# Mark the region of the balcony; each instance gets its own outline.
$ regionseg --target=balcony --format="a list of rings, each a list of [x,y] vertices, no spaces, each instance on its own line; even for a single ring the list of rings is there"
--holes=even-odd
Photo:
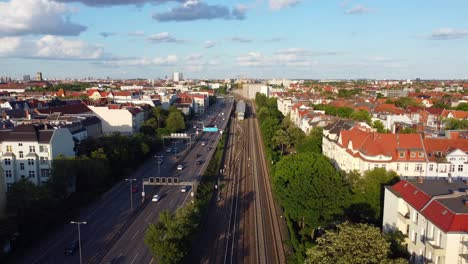
[[[411,220],[410,219],[410,215],[411,214],[407,213],[404,215],[400,212],[398,212],[398,216],[397,216],[400,221],[405,224],[405,225],[410,224]]]
[[[444,256],[445,254],[445,249],[444,249],[441,247],[436,245],[435,241],[431,240],[427,240],[427,244],[426,242],[427,248],[428,250],[432,251],[434,256]]]

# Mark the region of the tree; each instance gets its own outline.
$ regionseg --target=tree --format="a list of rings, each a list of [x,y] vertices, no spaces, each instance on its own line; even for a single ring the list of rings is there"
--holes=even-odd
[[[368,124],[372,123],[371,122],[371,117],[369,113],[365,110],[361,110],[355,112],[350,115],[350,117],[354,120],[361,122],[366,122]]]
[[[455,109],[457,110],[464,111],[468,111],[468,103],[460,103]]]
[[[453,118],[448,118],[444,120],[445,126],[447,130],[464,130],[468,129],[468,120],[461,120]]]
[[[296,143],[296,149],[298,153],[314,153],[321,154],[322,152],[322,139],[323,133],[322,128],[318,127],[314,127],[306,137],[302,139],[301,140],[300,142]]]
[[[172,133],[174,133],[185,129],[185,123],[183,115],[180,111],[171,111],[166,121],[166,128]]]
[[[319,226],[324,226],[341,216],[344,208],[348,204],[349,192],[340,176],[335,169],[324,156],[314,153],[300,153],[300,154],[289,156],[285,156],[276,164],[275,171],[273,178],[273,187],[279,198],[287,216],[297,223],[302,233],[311,235],[313,230]]]
[[[390,253],[390,244],[382,234],[378,228],[364,224],[351,224],[346,222],[337,226],[337,230],[329,230],[321,237],[317,239],[317,245],[310,248],[307,252],[306,264],[313,264],[317,263],[326,264],[375,264],[388,263],[401,264],[408,262],[404,259],[393,259],[389,258]]]
[[[417,133],[417,130],[415,128],[409,127],[405,127],[401,129],[398,132],[398,133],[403,134],[412,134]]]
[[[347,181],[350,185],[353,193],[352,206],[349,208],[352,214],[348,216],[355,221],[369,221],[378,223],[380,221],[383,203],[384,193],[384,185],[390,185],[398,181],[399,177],[395,171],[387,171],[383,168],[375,168],[375,169],[367,171],[360,177],[355,171],[347,174]]]
[[[383,122],[379,120],[375,120],[372,125],[372,127],[376,129],[378,133],[388,133],[388,130],[385,128]]]
[[[272,142],[273,146],[281,146],[281,155],[285,154],[284,153],[284,146],[290,146],[291,142],[289,135],[285,130],[281,129],[280,129],[276,131],[272,139]]]

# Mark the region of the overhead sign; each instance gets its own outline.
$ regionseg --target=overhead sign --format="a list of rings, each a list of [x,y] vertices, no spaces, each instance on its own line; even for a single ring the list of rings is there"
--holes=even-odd
[[[174,138],[185,138],[190,137],[185,133],[171,133],[171,137]]]
[[[218,128],[216,127],[204,127],[203,130],[205,132],[218,132]]]

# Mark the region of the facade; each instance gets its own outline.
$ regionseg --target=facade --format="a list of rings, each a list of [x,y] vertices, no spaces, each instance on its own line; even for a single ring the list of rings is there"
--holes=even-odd
[[[355,170],[362,172],[376,168],[383,168],[397,172],[400,176],[409,177],[459,177],[468,178],[468,139],[438,139],[424,138],[419,134],[389,134],[373,132],[370,127],[360,125],[356,125],[349,129],[332,132],[326,131],[333,128],[325,128],[322,144],[323,154],[332,160],[336,168],[349,172]]]
[[[417,180],[403,180],[392,186],[386,186],[385,191],[383,221],[383,231],[388,232],[394,230],[399,230],[406,236],[405,241],[411,257],[411,263],[452,264],[450,263],[468,264],[468,185],[466,181],[448,179],[426,180],[421,179]]]
[[[0,219],[2,219],[5,217],[6,211],[6,186],[5,179],[2,166],[1,168],[0,166]],[[1,245],[1,241],[0,243]]]
[[[42,81],[43,80],[42,73],[41,72],[37,72],[36,75],[36,81]]]
[[[209,105],[209,97],[205,95],[199,94],[193,94],[191,96],[193,100],[193,109],[195,114],[203,114],[208,109]]]
[[[102,125],[102,130],[103,134],[110,134],[116,132],[127,134],[133,134],[139,132],[140,128],[144,121],[144,117],[145,115],[142,109],[134,107],[132,108],[124,108],[120,105],[110,105],[106,106],[88,106],[101,121]]]
[[[0,162],[3,169],[6,188],[7,190],[11,184],[22,179],[27,179],[36,184],[40,184],[45,182],[49,179],[49,175],[53,159],[60,155],[71,157],[75,157],[74,146],[74,141],[69,129],[62,128],[52,129],[43,125],[21,125],[8,130],[4,130],[0,131],[0,149],[1,153]]]
[[[183,80],[183,74],[180,72],[173,72],[172,78],[174,82],[179,82]]]

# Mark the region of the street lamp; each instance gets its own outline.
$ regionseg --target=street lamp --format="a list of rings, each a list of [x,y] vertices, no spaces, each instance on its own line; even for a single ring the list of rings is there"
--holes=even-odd
[[[133,201],[132,188],[133,186],[132,182],[137,180],[134,178],[128,178],[126,179],[125,180],[125,181],[129,181],[130,183],[130,197],[131,207],[131,211],[133,211]]]
[[[156,155],[153,157],[157,160],[158,168],[158,175],[160,175],[160,162],[161,164],[160,159],[164,158],[163,157],[162,155],[160,156]]]
[[[78,244],[79,250],[80,264],[84,263],[82,261],[82,251],[81,240],[80,229],[80,225],[85,224],[87,224],[87,222],[83,221],[73,221],[69,222],[72,224],[76,224],[78,229],[78,238],[79,246]]]

